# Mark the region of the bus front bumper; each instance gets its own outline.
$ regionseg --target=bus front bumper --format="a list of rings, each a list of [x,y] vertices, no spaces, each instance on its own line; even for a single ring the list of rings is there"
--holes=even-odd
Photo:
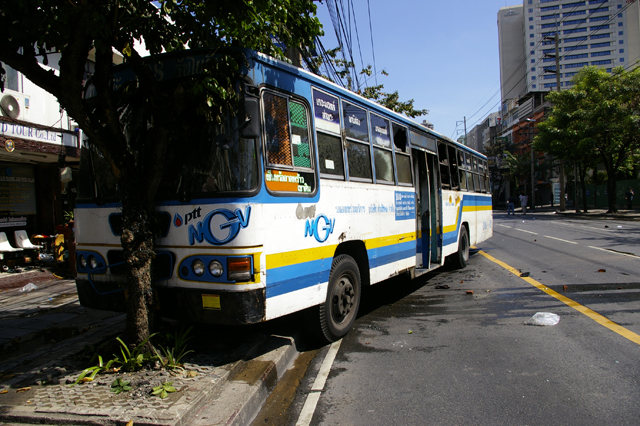
[[[240,325],[257,323],[265,320],[265,290],[261,289],[239,292],[211,291],[198,289],[155,287],[156,307],[163,317],[186,321],[209,324]],[[115,283],[111,283],[107,286],[101,283],[99,289],[87,279],[77,278],[76,283],[80,304],[85,307],[102,310],[126,312],[126,291],[118,288]]]

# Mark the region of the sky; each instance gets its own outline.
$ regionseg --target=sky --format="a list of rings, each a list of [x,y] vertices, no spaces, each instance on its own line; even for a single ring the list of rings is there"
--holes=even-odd
[[[352,34],[356,70],[362,69],[360,51],[364,65],[374,65],[374,56],[372,52],[372,37],[375,57],[375,67],[378,71],[377,84],[384,84],[384,92],[398,91],[401,101],[414,99],[414,108],[430,110],[428,115],[414,118],[418,123],[426,119],[434,125],[434,130],[448,137],[455,139],[464,134],[463,122],[466,117],[468,131],[478,124],[492,112],[498,111],[500,103],[500,84],[497,15],[500,8],[523,4],[522,0],[459,0],[455,2],[439,0],[335,0],[338,4],[351,2],[355,12],[350,19],[357,24],[360,49],[354,28]],[[338,46],[326,0],[316,4],[318,8],[317,15],[324,27],[323,45],[327,50]],[[370,7],[371,21],[370,27],[367,3]],[[386,76],[379,74],[384,69],[390,75]],[[370,79],[369,84],[376,85],[375,79]]]

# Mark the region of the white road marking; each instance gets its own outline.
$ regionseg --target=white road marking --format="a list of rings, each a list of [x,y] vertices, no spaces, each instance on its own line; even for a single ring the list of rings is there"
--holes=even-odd
[[[592,246],[588,246],[588,248],[597,249],[595,250],[605,251],[612,254],[616,254],[628,257],[637,258],[639,257],[636,255],[618,252],[610,249],[603,248]]]
[[[321,394],[329,374],[331,367],[336,356],[342,340],[338,340],[332,344],[324,359],[320,369],[299,416],[296,426],[308,426],[310,423],[314,413]]]
[[[523,232],[535,235],[538,235],[538,233],[534,232],[521,229],[518,229],[516,228],[517,231]]]
[[[564,242],[572,244],[579,244],[576,242],[570,241],[558,238],[549,236],[544,236],[547,238],[548,238]]]

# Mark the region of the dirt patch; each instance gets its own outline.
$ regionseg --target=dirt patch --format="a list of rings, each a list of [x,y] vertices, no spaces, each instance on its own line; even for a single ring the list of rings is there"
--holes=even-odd
[[[53,274],[52,272],[46,269],[28,269],[21,272],[12,273],[8,272],[4,272],[0,273],[0,291],[8,290],[22,287],[28,283],[32,283],[37,285],[40,283],[58,280]]]

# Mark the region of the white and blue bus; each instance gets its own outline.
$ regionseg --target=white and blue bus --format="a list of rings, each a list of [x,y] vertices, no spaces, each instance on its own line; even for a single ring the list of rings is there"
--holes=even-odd
[[[153,289],[162,316],[214,324],[252,324],[308,309],[316,330],[329,342],[346,335],[357,315],[362,287],[375,284],[402,273],[414,277],[442,266],[447,258],[460,268],[466,266],[470,247],[492,236],[492,206],[486,157],[377,104],[306,71],[259,53],[246,52],[246,65],[242,77],[242,107],[250,121],[240,127],[203,124],[202,138],[181,171],[163,182],[157,205],[162,230],[153,264]],[[100,154],[88,144],[82,150],[80,191],[75,212],[77,256],[77,287],[81,304],[95,309],[124,310],[126,292],[122,288],[124,270],[119,225],[122,218],[115,185]],[[163,75],[179,74],[185,60],[196,63],[190,51],[167,56],[163,64]]]

